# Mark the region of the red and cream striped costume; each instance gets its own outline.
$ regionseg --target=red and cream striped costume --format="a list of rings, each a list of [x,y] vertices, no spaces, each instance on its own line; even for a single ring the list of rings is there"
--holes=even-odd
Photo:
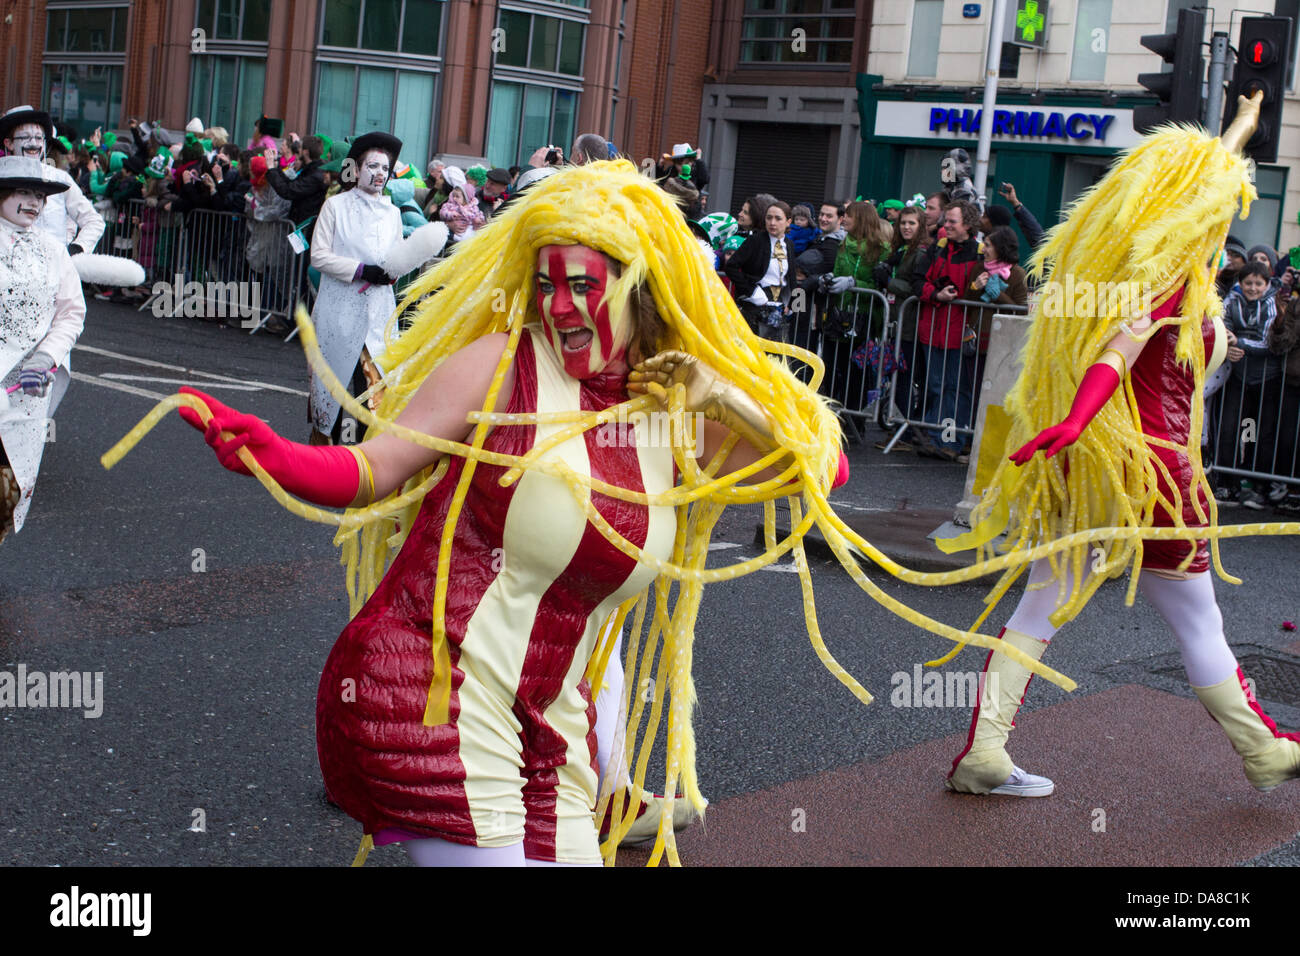
[[[403,547],[372,597],[346,628],[328,658],[320,684],[317,709],[319,759],[329,796],[381,843],[412,837],[435,837],[461,844],[498,848],[522,842],[529,859],[588,864],[600,861],[592,813],[597,794],[595,715],[585,671],[601,626],[616,607],[648,586],[656,573],[613,548],[589,522],[566,482],[531,469],[509,488],[498,485],[504,468],[479,463],[455,531],[445,618],[452,673],[449,723],[427,728],[422,722],[433,672],[431,621],[440,538],[464,459],[453,458],[446,476],[429,493]],[[549,453],[576,471],[631,490],[662,493],[674,484],[671,448],[649,446],[644,425],[608,424],[565,442]],[[597,380],[581,381],[566,373],[540,326],[528,326],[519,341],[508,413],[599,410],[627,399],[623,387],[600,392]],[[593,493],[595,509],[624,537],[662,559],[669,559],[677,525],[673,508],[639,506]],[[484,442],[487,449],[520,456],[562,425],[496,426]]]
[[[1188,447],[1193,403],[1202,400],[1197,394],[1192,369],[1177,359],[1176,352],[1180,326],[1168,325],[1156,332],[1133,364],[1130,376],[1144,436],[1164,440],[1184,449]],[[1171,488],[1163,472],[1156,470],[1156,483],[1162,496],[1173,502],[1175,489],[1181,501],[1181,519],[1187,527],[1197,527],[1205,523],[1196,516],[1193,495],[1197,496],[1204,514],[1208,514],[1208,504],[1203,489],[1193,486],[1193,470],[1186,451],[1176,450],[1152,443],[1149,447],[1153,455],[1162,461],[1174,483]],[[1210,569],[1208,541],[1203,539],[1196,542],[1149,540],[1144,542],[1142,567],[1150,569],[1175,571],[1191,549],[1197,552],[1186,572],[1203,573]],[[1201,324],[1207,377],[1223,363],[1228,342],[1221,321],[1206,317]],[[1181,289],[1151,313],[1153,322],[1175,314],[1182,302],[1183,293]],[[1152,526],[1171,527],[1176,523],[1168,510],[1158,502],[1153,511]]]

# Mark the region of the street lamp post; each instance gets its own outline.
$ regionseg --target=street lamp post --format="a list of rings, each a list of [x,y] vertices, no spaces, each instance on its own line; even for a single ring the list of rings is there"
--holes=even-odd
[[[982,207],[986,203],[985,192],[987,184],[989,160],[991,149],[991,135],[996,99],[1006,12],[1007,0],[994,0],[992,16],[987,42],[985,85],[976,157],[974,187]]]

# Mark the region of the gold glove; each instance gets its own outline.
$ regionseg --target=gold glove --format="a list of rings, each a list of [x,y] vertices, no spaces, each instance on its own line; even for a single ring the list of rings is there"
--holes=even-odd
[[[667,406],[669,388],[680,383],[685,389],[685,405],[688,412],[702,414],[706,419],[724,425],[755,448],[766,453],[777,447],[771,422],[764,410],[743,390],[720,375],[717,371],[697,358],[680,351],[664,351],[638,365],[629,375],[628,392],[652,394]]]
[[[1237,112],[1231,125],[1220,137],[1224,147],[1231,151],[1241,153],[1257,129],[1263,100],[1263,92],[1258,90],[1249,98],[1239,94]]]

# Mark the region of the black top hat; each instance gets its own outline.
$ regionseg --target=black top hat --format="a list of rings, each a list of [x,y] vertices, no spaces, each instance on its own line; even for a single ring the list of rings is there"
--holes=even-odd
[[[47,142],[54,138],[54,127],[49,113],[36,110],[27,104],[9,110],[0,117],[0,140],[11,138],[13,132],[18,126],[30,123],[36,123],[44,129]]]
[[[65,191],[69,188],[67,183],[54,178],[57,171],[33,158],[18,156],[0,156],[0,190],[29,189],[48,195]]]
[[[379,150],[389,155],[390,164],[395,164],[402,148],[403,143],[400,139],[388,133],[379,131],[374,131],[359,136],[350,143],[348,157],[358,164],[368,150]]]
[[[281,136],[283,132],[283,120],[279,118],[270,118],[262,115],[257,122],[259,130],[262,134],[276,138]]]

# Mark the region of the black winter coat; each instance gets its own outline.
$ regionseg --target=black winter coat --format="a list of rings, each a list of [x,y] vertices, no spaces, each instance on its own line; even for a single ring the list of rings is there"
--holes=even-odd
[[[266,176],[267,181],[278,195],[291,201],[291,207],[288,218],[297,224],[318,215],[326,197],[327,187],[320,161],[314,161],[301,170],[297,178],[289,179],[280,169],[268,169]]]

